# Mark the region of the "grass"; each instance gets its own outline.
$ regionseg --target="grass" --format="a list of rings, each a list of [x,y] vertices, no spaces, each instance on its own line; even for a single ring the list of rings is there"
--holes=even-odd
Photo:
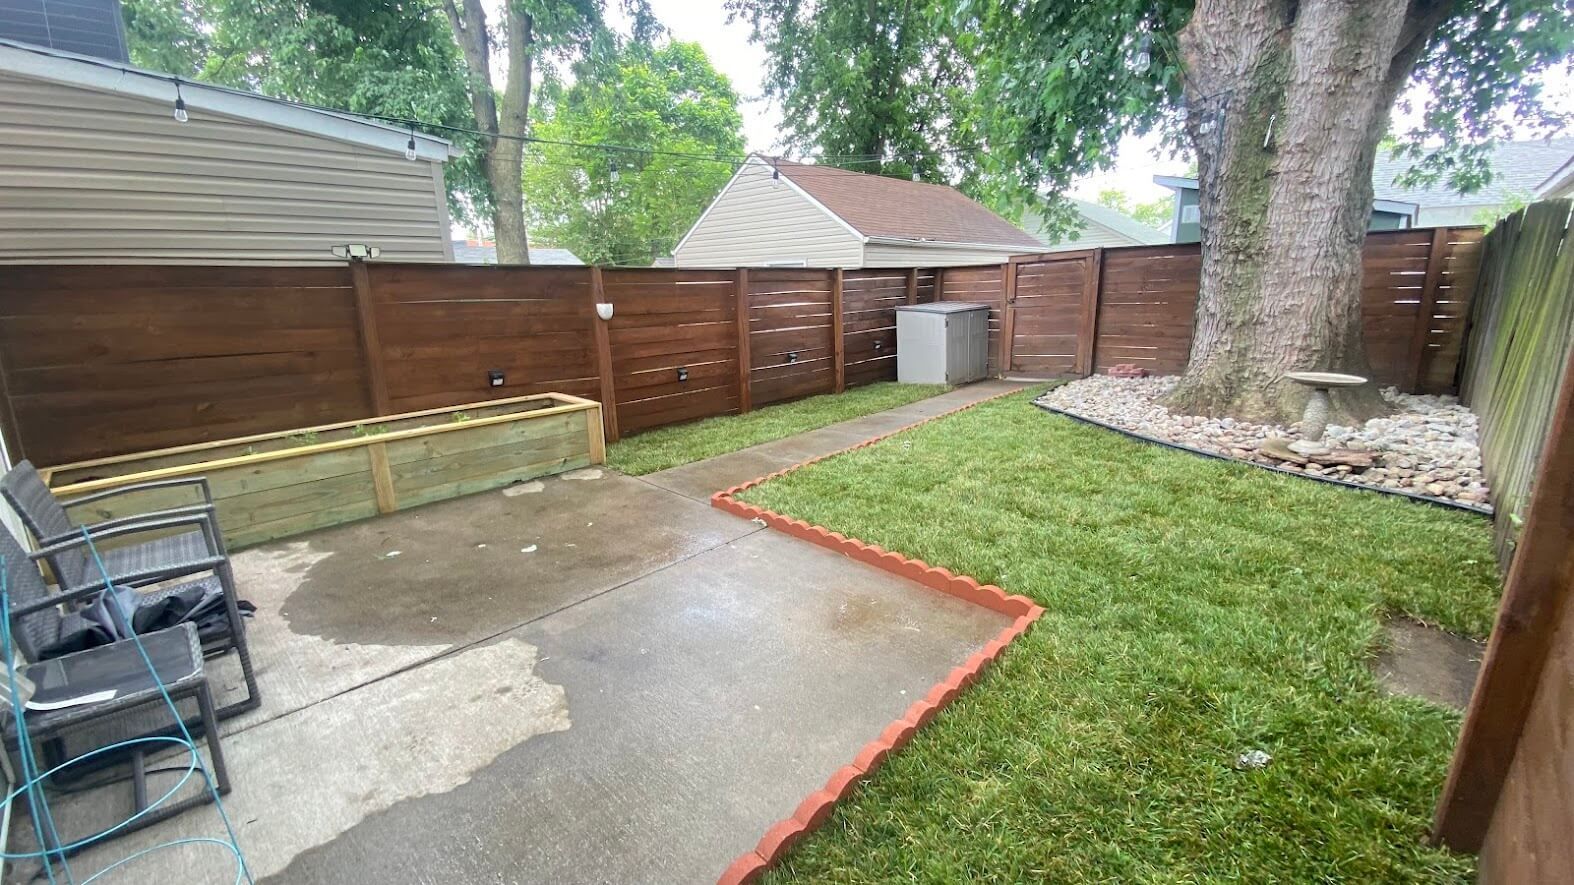
[[[1015,394],[756,487],[744,499],[985,580],[1037,600],[1047,612],[985,675],[791,853],[769,881],[925,882],[1469,881],[1474,861],[1426,845],[1425,835],[1459,724],[1458,714],[1419,700],[1383,695],[1368,668],[1388,612],[1480,637],[1489,629],[1499,589],[1487,522],[1478,517],[1142,445],[1031,407],[1030,396]],[[1265,769],[1236,771],[1237,756],[1260,747],[1274,757]]]
[[[641,475],[757,445],[938,395],[949,389],[942,385],[901,384],[888,381],[850,389],[839,395],[821,395],[786,404],[763,407],[744,415],[722,416],[651,430],[619,441],[607,447],[607,465],[630,475]]]

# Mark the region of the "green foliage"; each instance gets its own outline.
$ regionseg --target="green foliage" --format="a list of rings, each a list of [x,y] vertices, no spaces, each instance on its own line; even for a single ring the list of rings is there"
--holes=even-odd
[[[677,241],[731,176],[731,166],[695,157],[738,157],[744,149],[737,95],[727,78],[715,70],[699,44],[675,42],[656,48],[633,42],[585,69],[571,86],[554,84],[545,89],[533,133],[545,143],[530,144],[524,162],[524,184],[529,222],[539,240],[569,249],[589,264],[646,264],[672,250]],[[564,143],[610,143],[689,156],[598,150]]]
[[[916,171],[923,180],[971,185],[976,166],[975,153],[980,144],[973,127],[969,68],[941,4],[928,0],[875,0],[807,4],[794,0],[727,0],[729,14],[753,26],[753,38],[767,49],[769,64],[764,93],[781,104],[784,117],[783,146],[795,152],[817,152],[827,163],[856,171],[908,177]]]
[[[200,0],[122,0],[122,11],[130,58],[133,64],[151,70],[192,77],[200,73],[210,50],[210,37],[198,26],[203,18]]]
[[[378,436],[389,432],[387,425],[369,425],[357,424],[352,427],[351,432],[352,438],[364,438]]]
[[[1110,188],[1099,191],[1095,202],[1115,210],[1145,225],[1166,231],[1170,225],[1174,211],[1174,196],[1156,198],[1150,201],[1136,202],[1124,191],[1117,188]]]
[[[654,429],[613,443],[607,449],[607,465],[630,475],[641,475],[724,454],[873,413],[880,412],[943,393],[947,388],[942,385],[902,384],[886,382],[852,388],[840,395],[828,394],[777,405],[766,406],[744,415],[719,416],[689,423]]]
[[[770,882],[1466,882],[1473,861],[1428,844],[1425,836],[1459,724],[1457,712],[1382,691],[1369,668],[1384,611],[1478,636],[1490,628],[1499,587],[1486,519],[1145,445],[1032,408],[1028,393],[990,402],[750,489],[744,499],[1033,598],[1046,612],[991,668],[787,857]],[[1237,755],[1260,747],[1274,757],[1261,771],[1236,770]]]

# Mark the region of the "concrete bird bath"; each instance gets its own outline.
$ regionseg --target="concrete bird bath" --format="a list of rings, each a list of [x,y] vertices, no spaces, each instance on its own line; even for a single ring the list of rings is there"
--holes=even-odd
[[[1301,422],[1301,439],[1289,444],[1290,449],[1303,455],[1311,456],[1327,454],[1332,450],[1321,441],[1326,430],[1330,402],[1329,395],[1330,389],[1356,387],[1367,383],[1369,379],[1358,376],[1326,372],[1291,372],[1284,375],[1287,379],[1313,388]]]

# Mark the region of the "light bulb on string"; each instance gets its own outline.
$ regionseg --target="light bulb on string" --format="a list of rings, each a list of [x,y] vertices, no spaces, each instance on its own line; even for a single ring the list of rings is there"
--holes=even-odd
[[[173,81],[176,92],[176,97],[174,105],[173,118],[180,123],[186,123],[189,119],[189,115],[182,94],[180,81],[178,78]]]
[[[410,129],[410,134],[405,151],[405,159],[412,161],[417,160],[417,150],[413,125]]]
[[[1151,64],[1151,36],[1144,35],[1138,46],[1130,66],[1132,71],[1139,76],[1147,72]]]
[[[620,171],[617,163],[615,159],[609,160],[609,173],[610,179],[614,184],[620,180]]]

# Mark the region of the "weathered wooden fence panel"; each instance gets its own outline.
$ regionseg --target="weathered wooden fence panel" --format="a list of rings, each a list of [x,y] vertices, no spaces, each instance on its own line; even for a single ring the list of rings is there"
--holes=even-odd
[[[1174,374],[1185,368],[1192,337],[1192,327],[1201,263],[1199,246],[1193,245],[1144,247],[1105,251],[1098,307],[1093,371],[1100,374],[1116,364],[1132,364],[1156,374]]]
[[[1085,296],[1095,256],[1091,253],[1079,253],[1075,256],[1046,255],[1034,260],[1016,262],[1011,314],[1010,372],[1067,375],[1077,373]]]
[[[940,270],[940,290],[936,300],[954,302],[976,302],[989,304],[989,355],[988,371],[991,375],[1002,374],[1001,335],[1004,323],[1006,298],[1006,276],[1003,264],[981,266],[949,267]]]
[[[844,276],[843,311],[845,379],[848,386],[896,379],[896,307],[907,303],[907,269],[865,269],[846,272]]]
[[[1574,243],[1570,243],[1572,200],[1557,200],[1534,204],[1500,222],[1486,238],[1471,317],[1461,395],[1480,416],[1483,462],[1494,492],[1498,549],[1509,569],[1495,625],[1436,814],[1434,835],[1456,849],[1480,852],[1483,882],[1569,881],[1574,878],[1574,845],[1568,838],[1574,811],[1574,584],[1574,302]]]

